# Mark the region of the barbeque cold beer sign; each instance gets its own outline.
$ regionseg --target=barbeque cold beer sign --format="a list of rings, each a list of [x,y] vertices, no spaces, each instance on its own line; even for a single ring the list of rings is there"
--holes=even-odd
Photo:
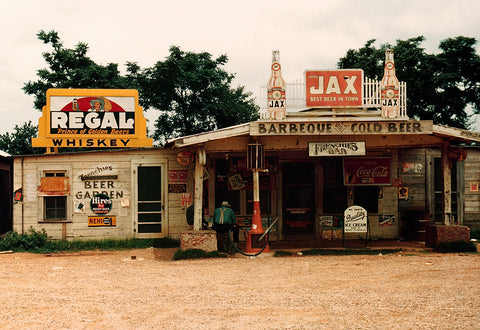
[[[143,116],[143,110],[138,104],[138,91],[134,90],[96,89],[48,89],[47,94],[47,104],[43,108],[43,114],[39,121],[39,137],[32,139],[32,147],[151,147],[153,140],[146,137],[146,120]]]

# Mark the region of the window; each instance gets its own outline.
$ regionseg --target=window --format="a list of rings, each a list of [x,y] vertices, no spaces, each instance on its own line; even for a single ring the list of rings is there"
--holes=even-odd
[[[324,178],[323,201],[323,214],[342,214],[347,207],[347,187],[344,186],[343,179],[343,170],[342,159],[338,158],[327,158],[323,160]]]
[[[378,186],[354,186],[354,205],[362,206],[368,213],[378,213],[378,196],[379,192]]]
[[[44,175],[46,177],[65,177],[65,172],[63,171],[59,171],[61,172],[45,172]]]
[[[66,216],[66,196],[44,196],[44,220],[65,220]]]
[[[68,177],[66,177],[66,171],[44,171],[43,176],[41,179],[41,184],[39,188],[39,194],[43,196],[43,219],[46,221],[59,221],[66,220],[67,214],[67,196],[70,190]]]

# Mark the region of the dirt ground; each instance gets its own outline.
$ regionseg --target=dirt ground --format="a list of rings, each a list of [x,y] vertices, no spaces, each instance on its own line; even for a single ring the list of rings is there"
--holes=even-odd
[[[271,252],[255,258],[244,257],[238,254],[224,259],[187,260],[173,261],[172,257],[175,249],[145,249],[116,252],[89,252],[70,254],[39,255],[18,253],[0,255],[0,328],[5,329],[281,329],[478,329],[480,322],[480,255],[464,254],[442,254],[408,251],[391,255],[357,256],[302,256],[273,258]]]

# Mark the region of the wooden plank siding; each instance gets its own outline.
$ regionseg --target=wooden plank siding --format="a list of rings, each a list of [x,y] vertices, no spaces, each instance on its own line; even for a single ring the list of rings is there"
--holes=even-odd
[[[50,237],[57,239],[65,238],[72,239],[128,238],[136,236],[134,220],[135,187],[134,182],[134,162],[150,164],[163,163],[165,193],[163,221],[162,226],[162,236],[179,237],[180,233],[186,230],[185,210],[181,207],[181,193],[168,193],[168,171],[176,169],[186,170],[187,167],[179,164],[176,159],[176,151],[168,149],[139,149],[141,150],[96,152],[18,157],[14,161],[14,190],[23,187],[23,202],[14,204],[14,217],[13,224],[14,230],[20,233],[25,232],[32,228],[36,230],[45,229]],[[65,175],[70,177],[70,191],[67,196],[67,215],[65,221],[44,221],[43,208],[43,197],[38,195],[38,188],[42,176],[45,171],[66,171]],[[110,196],[113,202],[112,210],[107,215],[116,215],[116,226],[108,227],[88,227],[88,216],[95,216],[90,209],[90,198],[95,192],[103,192]],[[79,176],[94,172],[103,167],[112,169],[97,172],[96,175],[112,174],[116,179],[82,180]],[[74,206],[81,201],[85,206],[85,213],[74,213]],[[122,207],[119,202],[123,198],[130,201],[130,207]],[[193,182],[189,177],[186,190],[193,193]]]
[[[464,203],[465,207],[464,224],[475,230],[480,230],[480,191],[471,191],[471,184],[480,184],[480,148],[467,148],[467,157],[464,163],[464,186],[465,198]]]

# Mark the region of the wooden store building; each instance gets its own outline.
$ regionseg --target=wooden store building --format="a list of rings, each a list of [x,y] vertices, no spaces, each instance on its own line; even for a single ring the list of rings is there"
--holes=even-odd
[[[146,136],[146,125],[135,90],[48,90],[46,105],[39,126],[39,138],[33,140],[33,146],[53,147],[102,146],[125,147],[114,150],[22,156],[14,157],[14,190],[21,189],[23,196],[13,206],[13,229],[20,232],[45,229],[50,237],[61,239],[177,237],[189,229],[186,220],[186,208],[193,203],[195,218],[193,230],[201,230],[201,217],[209,219],[224,199],[231,204],[239,222],[248,230],[259,217],[264,230],[276,219],[270,231],[270,240],[334,240],[346,237],[359,238],[425,240],[425,229],[428,224],[480,227],[480,149],[471,144],[480,142],[480,133],[436,125],[429,121],[412,120],[407,117],[405,85],[394,82],[390,96],[384,83],[363,78],[363,70],[305,71],[305,82],[297,98],[286,83],[272,81],[267,88],[268,106],[262,109],[259,120],[210,132],[173,139],[161,148],[153,148]],[[272,65],[272,76],[278,81],[280,66]],[[358,207],[353,214],[345,210]],[[297,104],[289,103],[290,94]]]

